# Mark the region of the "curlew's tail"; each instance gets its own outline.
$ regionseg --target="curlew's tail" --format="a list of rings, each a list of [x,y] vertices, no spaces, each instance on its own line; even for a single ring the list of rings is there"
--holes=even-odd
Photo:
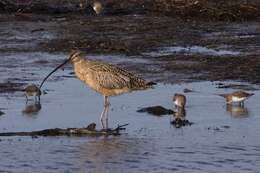
[[[150,86],[157,85],[157,83],[150,81],[151,82],[147,82],[146,85],[146,86]]]
[[[147,88],[153,89],[155,84],[156,86],[157,84],[157,83],[150,81],[145,83],[145,88],[143,89],[149,89]]]

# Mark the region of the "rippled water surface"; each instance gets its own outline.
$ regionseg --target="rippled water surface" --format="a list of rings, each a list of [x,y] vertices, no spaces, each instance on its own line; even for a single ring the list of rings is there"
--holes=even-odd
[[[158,172],[170,172],[174,171],[185,172],[237,172],[258,172],[260,159],[259,116],[260,107],[257,101],[260,97],[260,93],[255,90],[255,95],[246,102],[247,113],[241,115],[235,111],[226,108],[223,99],[215,94],[231,91],[231,90],[216,89],[216,83],[204,82],[179,85],[167,85],[159,84],[152,90],[142,91],[111,98],[111,110],[109,116],[109,127],[114,127],[118,124],[130,123],[121,136],[112,137],[41,137],[34,139],[27,137],[1,137],[1,158],[0,167],[2,172],[33,172],[37,170],[44,172],[143,172],[149,171]],[[0,117],[1,132],[12,131],[27,131],[51,128],[83,127],[92,122],[98,123],[100,114],[102,110],[102,97],[86,87],[76,79],[70,78],[59,81],[46,83],[45,89],[48,89],[48,93],[42,97],[41,108],[38,113],[30,114],[23,112],[26,106],[24,96],[1,97],[1,104],[5,106],[5,115]],[[137,113],[136,110],[141,107],[157,105],[161,105],[167,108],[172,108],[171,96],[177,92],[182,92],[184,88],[189,88],[199,92],[186,93],[188,100],[187,109],[187,119],[195,124],[177,129],[170,124],[172,116],[157,117],[146,113]],[[64,73],[69,73],[65,71],[57,74]]]

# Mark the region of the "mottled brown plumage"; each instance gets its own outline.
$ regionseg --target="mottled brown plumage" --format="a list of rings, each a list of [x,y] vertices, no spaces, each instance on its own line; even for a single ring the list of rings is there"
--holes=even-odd
[[[114,96],[130,92],[136,90],[141,90],[151,88],[151,83],[147,82],[143,79],[138,77],[131,73],[119,67],[104,62],[87,60],[81,57],[79,52],[74,52],[71,56],[71,61],[74,66],[74,70],[77,77],[91,88],[105,96]]]
[[[184,108],[186,104],[186,99],[185,95],[176,93],[173,97],[173,101],[176,107]]]
[[[40,87],[38,87],[34,84],[30,85],[29,85],[23,90],[25,91],[25,95],[28,101],[28,97],[32,96],[37,97],[39,98],[37,99],[40,99],[41,91],[39,88]]]
[[[227,104],[231,104],[236,102],[242,104],[243,104],[245,100],[249,98],[250,96],[254,95],[253,93],[249,93],[242,91],[236,91],[231,93],[225,94],[220,94],[220,96],[224,97],[226,100]]]

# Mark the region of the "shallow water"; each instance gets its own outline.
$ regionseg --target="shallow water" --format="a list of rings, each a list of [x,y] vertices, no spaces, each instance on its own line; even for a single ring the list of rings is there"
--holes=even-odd
[[[173,170],[181,172],[258,172],[260,157],[259,137],[258,133],[260,120],[259,115],[260,107],[257,101],[260,97],[260,91],[254,91],[255,95],[246,102],[245,108],[247,112],[241,115],[227,111],[223,98],[214,94],[228,92],[232,89],[216,89],[216,83],[206,82],[176,85],[167,85],[159,84],[154,89],[142,91],[111,98],[111,109],[109,113],[109,126],[114,127],[118,124],[130,123],[121,136],[113,137],[41,137],[34,139],[27,137],[1,137],[1,144],[0,152],[2,157],[0,167],[2,172],[32,172],[36,169],[42,172],[142,172],[150,171],[159,172],[172,172]],[[5,115],[0,117],[1,132],[14,131],[27,131],[51,128],[83,127],[92,122],[99,124],[99,116],[102,110],[102,97],[74,78],[51,82],[47,82],[43,89],[48,89],[48,94],[42,96],[41,109],[32,115],[21,112],[25,109],[25,98],[19,95],[12,97],[1,97],[1,104],[5,109]],[[193,125],[177,129],[170,124],[172,116],[157,117],[149,114],[136,112],[139,108],[148,106],[161,105],[167,108],[172,108],[172,95],[177,92],[182,92],[184,88],[192,89],[197,92],[186,93],[188,100],[187,109],[187,118]],[[66,69],[64,73],[59,71],[57,75],[70,72]]]
[[[144,54],[144,55],[153,57],[164,56],[180,54],[189,55],[199,54],[204,55],[222,56],[229,55],[238,55],[241,53],[239,52],[228,50],[219,50],[211,49],[206,47],[198,46],[184,47],[178,46],[174,46],[172,47],[165,47],[153,52],[145,53]]]

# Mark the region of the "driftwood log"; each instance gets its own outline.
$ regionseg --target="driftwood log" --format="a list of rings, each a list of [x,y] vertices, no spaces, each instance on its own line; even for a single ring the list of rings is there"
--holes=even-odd
[[[63,129],[59,128],[40,130],[41,131],[22,132],[8,132],[0,133],[0,136],[32,136],[30,137],[47,136],[105,136],[114,135],[114,136],[122,134],[119,132],[126,129],[124,127],[128,125],[129,124],[119,125],[113,129],[109,129],[103,130],[105,129],[100,130],[96,130],[96,124],[94,123],[92,123],[85,128],[71,128]]]

